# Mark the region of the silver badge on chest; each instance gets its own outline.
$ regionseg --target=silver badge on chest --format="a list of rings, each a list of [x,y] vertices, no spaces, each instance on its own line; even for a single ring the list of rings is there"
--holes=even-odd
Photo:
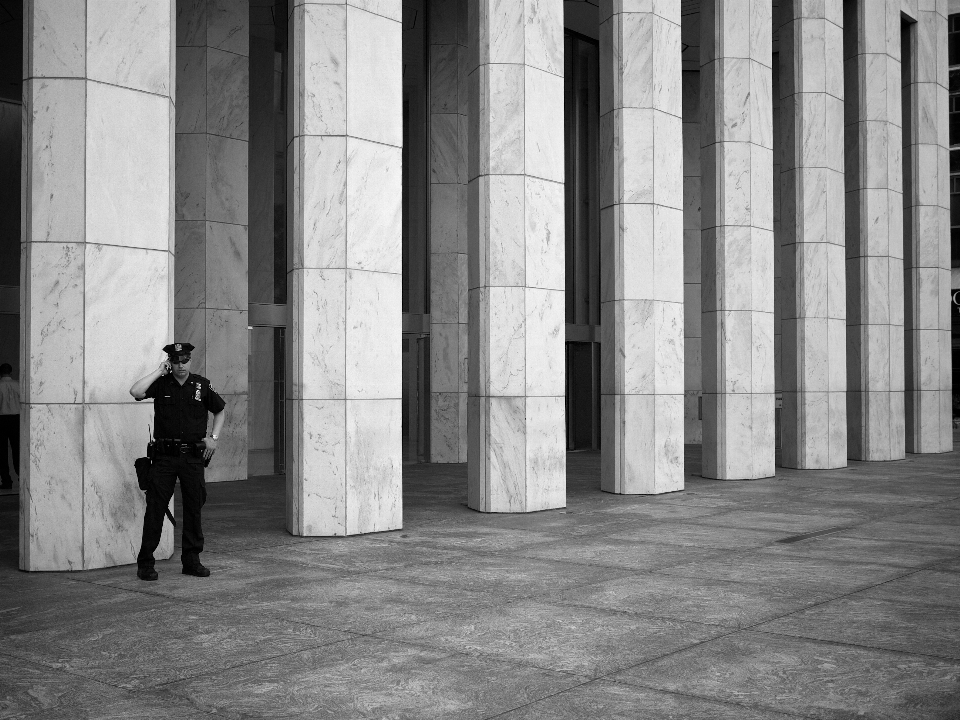
[[[195,383],[195,400],[200,402],[201,398],[201,387],[200,383]]]

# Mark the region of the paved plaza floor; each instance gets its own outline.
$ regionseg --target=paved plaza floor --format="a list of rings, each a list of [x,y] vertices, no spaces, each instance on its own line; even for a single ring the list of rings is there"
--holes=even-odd
[[[599,491],[599,454],[568,455],[568,508],[525,515],[481,515],[466,508],[466,466],[404,466],[404,530],[352,538],[296,538],[284,531],[284,486],[280,478],[211,485],[204,518],[210,579],[182,576],[177,558],[158,564],[159,582],[139,582],[133,566],[75,573],[24,573],[16,570],[17,496],[0,496],[0,718],[359,718],[475,718],[528,719],[677,718],[757,720],[764,718],[960,718],[960,452],[890,463],[858,463],[836,472],[778,470],[775,479],[727,483],[700,478],[699,446],[688,446],[686,490],[658,497],[615,496]]]

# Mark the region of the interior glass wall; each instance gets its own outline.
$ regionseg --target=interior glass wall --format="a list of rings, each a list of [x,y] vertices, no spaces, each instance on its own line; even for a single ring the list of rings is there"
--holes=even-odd
[[[566,236],[567,441],[568,449],[598,449],[600,440],[599,345],[600,301],[600,238],[598,170],[599,110],[599,54],[597,42],[567,30],[565,38],[565,190]]]
[[[952,14],[948,19],[949,106],[950,181],[951,239],[951,265],[954,279],[960,266],[960,14]],[[953,415],[955,422],[960,421],[960,287],[954,281],[951,307],[952,353]]]
[[[20,380],[19,356],[20,338],[19,334],[20,312],[19,306],[21,209],[21,142],[23,13],[21,0],[1,0],[0,5],[0,363],[9,363],[13,368],[13,378]],[[14,478],[14,491],[18,490],[18,479],[13,470],[12,458],[8,456],[7,461]],[[10,453],[5,447],[1,452]]]
[[[428,454],[429,422],[429,262],[428,213],[429,191],[428,147],[429,127],[427,69],[426,3],[422,0],[405,0],[403,7],[403,138],[402,161],[402,298],[403,324],[402,357],[402,422],[403,462],[408,463],[425,461]]]
[[[249,153],[249,338],[248,473],[250,477],[284,473],[284,406],[285,334],[287,291],[286,183],[287,105],[287,0],[250,0],[250,130]]]

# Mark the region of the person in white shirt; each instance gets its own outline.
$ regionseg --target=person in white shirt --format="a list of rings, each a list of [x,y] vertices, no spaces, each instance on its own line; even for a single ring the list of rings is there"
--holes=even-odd
[[[20,473],[19,460],[19,434],[20,394],[19,383],[11,377],[12,373],[12,365],[4,363],[0,365],[0,489],[12,489],[12,478],[8,464],[8,455],[7,446],[10,445],[15,470],[19,478]]]

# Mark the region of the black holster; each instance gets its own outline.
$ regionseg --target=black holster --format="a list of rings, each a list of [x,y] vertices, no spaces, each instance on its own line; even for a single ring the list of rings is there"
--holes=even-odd
[[[155,443],[151,441],[148,445],[146,457],[137,458],[134,464],[139,486],[141,490],[149,495],[151,484],[151,478],[152,460],[155,455]],[[176,522],[169,509],[165,507],[164,511],[166,516],[175,528]]]

